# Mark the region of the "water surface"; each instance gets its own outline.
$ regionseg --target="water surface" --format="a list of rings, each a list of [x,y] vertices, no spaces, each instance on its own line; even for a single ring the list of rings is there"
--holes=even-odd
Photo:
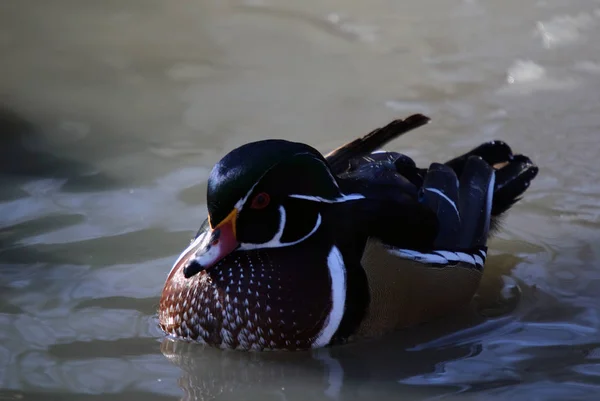
[[[598,174],[600,118],[600,3],[592,0],[519,2],[494,0],[400,1],[152,0],[5,0],[0,3],[0,375],[0,399],[133,400],[212,399],[281,400],[330,399],[595,400],[600,389],[600,189]],[[405,152],[421,163],[447,159],[487,140],[502,139],[540,164],[540,174],[493,241],[484,281],[475,304],[453,316],[373,342],[308,354],[239,354],[166,340],[157,328],[156,312],[161,288],[170,266],[204,218],[206,179],[211,166],[229,150],[248,141],[273,137],[304,141],[325,152],[392,119],[419,112],[432,116],[433,123],[391,144],[390,149]]]

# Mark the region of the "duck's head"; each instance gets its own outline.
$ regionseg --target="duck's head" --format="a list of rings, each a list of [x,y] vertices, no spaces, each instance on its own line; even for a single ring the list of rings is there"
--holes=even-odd
[[[307,145],[283,140],[264,140],[244,145],[230,152],[214,166],[209,176],[207,192],[208,227],[206,232],[201,229],[196,239],[180,256],[174,266],[184,263],[183,273],[187,279],[204,270],[209,269],[233,251],[291,246],[310,238],[320,227],[322,220],[320,211],[323,203],[333,203],[354,198],[359,199],[360,195],[347,196],[341,193],[336,177],[332,173],[324,157],[315,149]]]

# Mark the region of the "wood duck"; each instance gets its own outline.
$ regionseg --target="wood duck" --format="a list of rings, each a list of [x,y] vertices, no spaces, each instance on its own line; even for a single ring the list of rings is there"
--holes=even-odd
[[[371,338],[442,315],[470,301],[479,284],[486,257],[488,236],[496,229],[500,218],[521,196],[539,170],[527,156],[513,154],[509,146],[499,141],[485,143],[469,152],[445,163],[433,163],[426,169],[418,168],[413,160],[402,154],[377,150],[386,143],[406,132],[429,122],[429,117],[414,115],[404,120],[397,120],[335,150],[324,156],[309,145],[281,140],[265,140],[247,144],[231,151],[216,164],[210,173],[207,190],[208,216],[191,243],[177,259],[166,280],[159,305],[159,324],[163,331],[177,338],[191,340],[226,349],[259,350],[302,350],[343,343],[360,338]]]

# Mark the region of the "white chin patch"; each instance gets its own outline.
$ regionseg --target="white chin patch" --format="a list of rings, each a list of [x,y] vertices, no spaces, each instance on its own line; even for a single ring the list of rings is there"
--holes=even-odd
[[[172,267],[167,277],[169,277],[173,270],[180,262],[182,258],[186,257],[191,250],[195,248],[198,249],[204,249],[208,243],[210,239],[210,230],[206,230],[198,235],[198,237],[192,241],[190,245],[179,255]]]
[[[320,214],[317,215],[317,218],[314,226],[310,232],[301,238],[295,241],[289,242],[282,242],[281,240],[285,228],[286,220],[286,212],[284,206],[279,207],[280,218],[278,230],[272,239],[267,242],[259,244],[247,243],[242,243],[238,249],[241,250],[248,250],[264,248],[271,248],[284,247],[294,245],[299,243],[305,240],[311,236],[317,231],[321,224],[322,218]]]

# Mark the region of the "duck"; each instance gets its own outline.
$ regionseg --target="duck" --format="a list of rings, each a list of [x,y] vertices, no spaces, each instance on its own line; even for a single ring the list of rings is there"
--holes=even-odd
[[[159,302],[158,319],[160,328],[171,338],[200,343],[217,348],[250,351],[299,351],[345,344],[362,339],[371,339],[445,315],[471,301],[480,283],[486,261],[488,239],[499,229],[502,217],[520,199],[538,173],[538,168],[528,156],[517,154],[502,140],[488,141],[461,155],[442,163],[434,162],[425,168],[418,167],[413,159],[401,153],[380,150],[389,142],[432,121],[427,116],[416,114],[403,119],[397,119],[324,155],[308,144],[280,139],[269,139],[248,143],[230,151],[214,166],[208,178],[206,200],[208,215],[189,245],[176,259],[166,279]]]

